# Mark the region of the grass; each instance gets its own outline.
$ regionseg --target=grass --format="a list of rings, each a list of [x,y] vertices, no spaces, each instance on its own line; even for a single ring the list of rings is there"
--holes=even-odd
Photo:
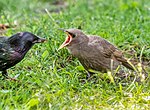
[[[64,40],[64,34],[57,29],[60,28],[81,28],[86,33],[100,35],[114,44],[125,53],[129,52],[133,52],[133,54],[127,56],[130,58],[140,59],[140,56],[143,46],[144,48],[142,55],[142,61],[150,61],[150,9],[150,4],[149,0],[101,0],[64,0],[64,2],[55,2],[52,0],[17,0],[13,1],[9,0],[0,0],[0,23],[12,25],[18,24],[15,28],[10,28],[2,32],[2,36],[10,36],[16,32],[25,31],[29,31],[48,39],[48,42],[44,44],[35,45],[28,53],[22,62],[8,70],[10,76],[13,77],[19,75],[18,79],[22,82],[20,83],[0,79],[0,110],[15,109],[46,110],[50,109],[54,110],[65,109],[63,110],[80,109],[84,110],[107,109],[117,109],[148,110],[150,106],[150,81],[144,82],[139,84],[135,82],[129,82],[125,84],[121,82],[116,82],[116,84],[112,84],[100,78],[102,74],[95,74],[95,78],[91,79],[91,81],[86,81],[83,85],[82,81],[86,79],[86,72],[76,58],[72,58],[66,49],[64,49],[57,51],[58,48]],[[45,9],[49,10],[46,13]],[[148,73],[150,73],[149,69]]]

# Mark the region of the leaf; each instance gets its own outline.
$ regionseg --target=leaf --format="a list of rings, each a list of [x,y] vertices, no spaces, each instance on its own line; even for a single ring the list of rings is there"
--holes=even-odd
[[[9,93],[13,91],[11,90],[1,90],[0,92],[3,93]]]
[[[15,20],[13,25],[7,23],[5,24],[0,24],[0,30],[5,30],[9,28],[15,28],[17,26],[17,22]]]
[[[5,30],[8,28],[10,28],[10,26],[9,25],[1,24],[0,25],[0,29]]]
[[[27,105],[29,108],[39,104],[39,100],[34,98],[32,98],[27,104]]]
[[[42,58],[46,58],[49,54],[49,53],[46,49],[42,55]]]
[[[77,68],[76,66],[77,70],[82,71],[84,71],[84,67],[82,66],[77,66]]]

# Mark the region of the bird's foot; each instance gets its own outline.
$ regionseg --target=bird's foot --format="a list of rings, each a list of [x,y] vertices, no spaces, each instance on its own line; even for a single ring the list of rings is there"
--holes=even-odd
[[[7,80],[18,82],[21,82],[15,78],[12,78],[8,76],[4,76],[6,79]]]
[[[15,81],[19,81],[17,79],[13,78],[7,78],[7,80]]]
[[[91,74],[88,72],[87,71],[87,75],[86,79],[89,80],[91,78]]]
[[[6,79],[12,81],[21,82],[15,78],[12,78],[8,76],[7,70],[3,70],[5,71],[2,71],[2,76]]]

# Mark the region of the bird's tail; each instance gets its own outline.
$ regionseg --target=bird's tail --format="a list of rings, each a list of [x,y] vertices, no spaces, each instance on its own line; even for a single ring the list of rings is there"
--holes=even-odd
[[[135,61],[126,60],[128,59],[124,58],[122,52],[121,52],[117,50],[118,51],[115,51],[112,57],[112,58],[117,60],[117,61],[121,62],[123,66],[127,67],[129,69],[134,70],[135,69],[135,65],[137,65],[133,62]]]
[[[135,63],[134,65],[132,61],[127,61],[126,58],[124,62],[122,62],[123,66],[124,66],[132,70],[134,70],[134,67]]]
[[[117,58],[117,60],[121,62],[123,66],[127,67],[129,69],[134,70],[135,66],[136,64],[137,66],[138,62],[132,61],[128,61],[127,59],[123,58]]]

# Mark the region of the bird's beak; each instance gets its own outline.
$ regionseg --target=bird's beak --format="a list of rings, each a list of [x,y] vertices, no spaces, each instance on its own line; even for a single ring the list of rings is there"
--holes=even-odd
[[[72,40],[72,36],[64,29],[59,29],[63,31],[68,35],[65,40],[62,44],[58,49],[59,50],[70,44],[70,43]]]
[[[40,38],[36,40],[32,43],[43,43],[47,41],[47,40],[43,38]]]

